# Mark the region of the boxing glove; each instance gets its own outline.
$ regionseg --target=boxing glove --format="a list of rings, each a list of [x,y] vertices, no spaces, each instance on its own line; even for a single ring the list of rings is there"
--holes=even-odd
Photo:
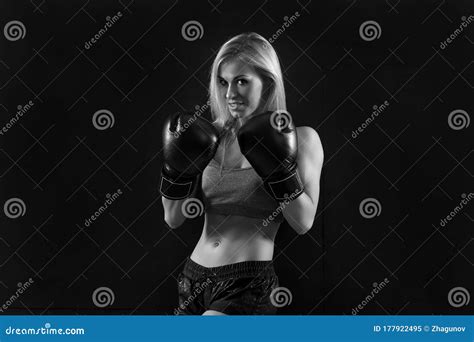
[[[287,200],[293,200],[303,193],[304,188],[297,170],[297,157],[298,147],[296,130],[289,114],[285,111],[280,114],[276,112],[268,112],[251,117],[240,129],[238,133],[238,142],[242,153],[247,159],[256,172],[263,180],[264,186],[267,191],[273,198],[279,202]]]
[[[218,131],[213,125],[204,119],[189,112],[172,114],[165,121],[162,134],[163,136],[163,165],[161,174],[160,193],[165,197],[172,200],[177,200],[189,197],[194,190],[198,183],[199,177],[215,154],[219,145]]]

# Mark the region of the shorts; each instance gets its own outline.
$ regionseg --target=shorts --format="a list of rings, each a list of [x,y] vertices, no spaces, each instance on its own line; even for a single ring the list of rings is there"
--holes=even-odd
[[[278,278],[275,273],[272,261],[247,261],[216,267],[207,268],[196,263],[188,257],[183,270],[178,276],[179,308],[174,311],[174,315],[201,315],[207,310],[215,310],[230,315],[269,315],[277,313],[277,307],[273,305],[271,295],[273,290],[278,287]]]

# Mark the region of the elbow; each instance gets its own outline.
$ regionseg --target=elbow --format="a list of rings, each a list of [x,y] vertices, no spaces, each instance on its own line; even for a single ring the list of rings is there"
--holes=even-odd
[[[179,227],[183,224],[184,220],[172,219],[168,217],[165,216],[165,222],[170,229],[175,229]]]
[[[305,227],[301,228],[297,231],[298,235],[303,235],[307,233],[311,228],[311,226],[307,227],[306,225]]]
[[[314,215],[309,215],[304,217],[300,217],[297,221],[293,216],[287,215],[285,217],[290,226],[291,226],[298,235],[303,235],[307,233],[312,227],[314,222]]]
[[[313,224],[314,221],[312,220],[309,222],[299,222],[297,226],[298,227],[294,227],[298,235],[303,235],[305,234],[312,228]]]
[[[299,233],[299,235],[303,235],[310,231],[313,226],[314,222],[314,215],[311,215],[309,219],[305,220],[305,222],[302,222],[302,225],[301,229]]]

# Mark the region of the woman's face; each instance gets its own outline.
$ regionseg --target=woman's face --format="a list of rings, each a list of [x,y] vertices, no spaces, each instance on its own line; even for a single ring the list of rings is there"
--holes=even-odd
[[[263,80],[250,65],[238,59],[235,59],[224,63],[220,65],[218,76],[218,81],[220,92],[221,100],[225,102],[230,112],[233,117],[243,118],[248,116],[257,111],[262,104]]]

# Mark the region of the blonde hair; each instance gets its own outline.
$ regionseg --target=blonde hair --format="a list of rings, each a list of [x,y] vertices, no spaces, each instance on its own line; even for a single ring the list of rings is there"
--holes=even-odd
[[[280,110],[286,110],[286,102],[283,78],[278,57],[274,49],[268,41],[259,34],[251,32],[252,33],[243,33],[232,38],[222,45],[213,63],[210,76],[209,97],[211,115],[214,121],[213,123],[218,129],[223,129],[228,122],[233,120],[225,100],[220,97],[218,78],[219,68],[222,64],[237,59],[239,59],[255,69],[264,82],[265,87],[265,91],[262,95],[262,99],[267,101],[261,107],[261,112]]]

